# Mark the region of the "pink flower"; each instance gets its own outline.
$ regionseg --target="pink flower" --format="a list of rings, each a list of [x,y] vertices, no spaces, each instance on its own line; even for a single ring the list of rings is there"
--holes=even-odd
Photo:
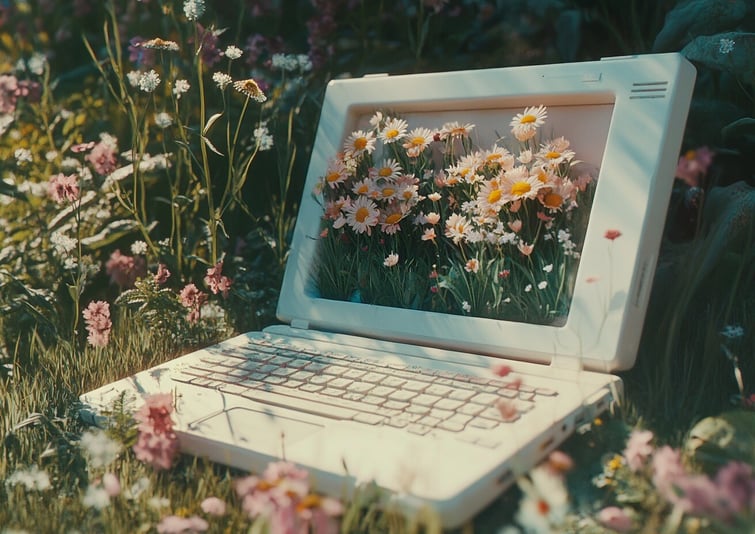
[[[227,299],[231,284],[231,280],[222,274],[223,261],[220,261],[213,267],[208,268],[204,280],[205,284],[209,287],[211,292],[214,294],[222,293],[223,297]]]
[[[135,257],[122,254],[119,250],[115,250],[111,255],[105,266],[107,274],[111,277],[111,281],[115,283],[122,289],[131,288],[137,279],[146,276],[146,262],[143,257],[139,256]]]
[[[706,175],[716,153],[711,151],[706,145],[695,150],[689,150],[679,158],[675,176],[684,181],[689,187],[699,187],[701,178]]]
[[[111,473],[104,473],[102,480],[102,485],[109,497],[115,497],[119,495],[121,491],[121,486],[118,478],[115,474]]]
[[[534,244],[528,244],[522,241],[520,241],[517,245],[518,248],[521,253],[525,256],[530,256],[532,253],[534,249]]]
[[[563,474],[571,470],[574,466],[574,461],[569,455],[559,450],[556,450],[549,454],[546,462],[548,467],[554,472]]]
[[[515,404],[511,400],[503,398],[496,401],[495,405],[499,412],[503,421],[508,422],[514,421],[519,418],[518,411]]]
[[[84,143],[81,143],[71,146],[70,150],[75,153],[80,153],[85,152],[92,149],[95,145],[95,142],[88,142]]]
[[[92,301],[82,313],[88,333],[88,343],[93,346],[98,347],[103,347],[107,345],[109,341],[109,337],[112,326],[110,315],[109,304],[104,301]]]
[[[0,114],[12,114],[15,112],[19,90],[17,77],[10,75],[2,74],[0,77]]]
[[[167,281],[171,274],[167,267],[163,264],[161,262],[158,266],[157,272],[154,276],[154,280],[156,284],[161,285]]]
[[[48,184],[48,192],[50,196],[56,203],[71,202],[78,200],[80,193],[78,185],[78,179],[76,175],[65,175],[60,173],[50,177]]]
[[[226,502],[216,497],[208,497],[201,502],[200,506],[203,511],[207,514],[217,516],[221,516],[225,515],[226,511]]]
[[[647,458],[651,456],[653,452],[653,446],[650,444],[654,436],[652,432],[648,430],[634,430],[631,434],[628,440],[623,454],[631,471],[637,471],[643,467]]]
[[[755,511],[755,475],[753,472],[753,467],[743,462],[729,462],[718,471],[715,480],[717,485],[720,489],[723,498],[730,506],[734,512],[739,513],[748,509]]]
[[[172,414],[173,410],[172,397],[170,393],[157,393],[144,398],[145,403],[138,412],[134,415],[134,419],[139,423],[137,428],[139,433],[138,440],[133,449],[138,459],[151,465],[156,469],[168,469],[171,465],[178,448],[177,437],[173,429]]]
[[[116,168],[116,150],[112,143],[101,141],[92,148],[90,153],[84,159],[91,163],[95,171],[100,175],[105,176],[113,172]]]
[[[678,502],[679,498],[676,489],[680,480],[687,475],[681,461],[680,453],[668,446],[663,446],[654,453],[652,459],[652,465],[653,471],[652,480],[661,495],[670,502],[674,503]]]
[[[629,532],[633,527],[631,518],[629,516],[624,510],[615,506],[610,506],[602,509],[598,514],[597,518],[601,525],[612,530],[619,532]]]
[[[197,516],[193,516],[188,518],[172,515],[163,518],[157,526],[157,532],[160,534],[191,534],[205,531],[209,528],[209,524],[203,519]]]
[[[498,364],[492,366],[491,370],[495,375],[500,377],[504,377],[511,373],[512,369],[509,365],[503,364]]]
[[[199,290],[193,283],[189,283],[179,292],[179,297],[181,304],[190,310],[187,319],[191,323],[196,323],[199,319],[201,315],[201,306],[207,301],[207,294]]]

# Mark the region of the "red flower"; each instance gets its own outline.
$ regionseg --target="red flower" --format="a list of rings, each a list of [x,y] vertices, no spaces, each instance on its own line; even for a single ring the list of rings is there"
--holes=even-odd
[[[613,229],[609,229],[605,231],[604,237],[612,241],[616,239],[622,235],[622,234],[619,230]]]

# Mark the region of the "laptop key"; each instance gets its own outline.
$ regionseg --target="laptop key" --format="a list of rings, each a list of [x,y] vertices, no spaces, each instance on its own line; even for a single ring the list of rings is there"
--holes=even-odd
[[[386,419],[379,415],[366,412],[360,412],[356,414],[351,418],[355,421],[372,425],[376,425],[382,423]]]
[[[408,425],[407,424],[406,429],[411,433],[419,435],[424,435],[428,433],[432,430],[432,427],[419,423],[412,423]]]

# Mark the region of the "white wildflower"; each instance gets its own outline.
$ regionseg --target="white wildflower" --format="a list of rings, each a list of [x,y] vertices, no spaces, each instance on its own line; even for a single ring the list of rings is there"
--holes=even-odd
[[[157,126],[162,129],[170,127],[173,123],[173,118],[169,113],[165,112],[158,112],[160,113],[155,113],[154,117],[154,121]]]
[[[233,81],[232,77],[227,74],[220,72],[215,72],[212,77],[213,80],[219,88],[221,90],[223,90]]]
[[[188,81],[184,79],[179,79],[174,82],[173,89],[173,93],[176,97],[176,99],[181,99],[182,94],[186,93],[190,89],[190,85]]]
[[[28,490],[44,491],[51,487],[49,476],[46,471],[40,470],[37,465],[33,465],[26,469],[20,469],[11,474],[6,483],[12,486],[21,484]]]
[[[16,160],[16,164],[20,166],[26,163],[31,163],[33,160],[32,154],[30,150],[25,148],[19,148],[14,151],[14,156]]]
[[[205,10],[205,5],[204,0],[186,0],[183,7],[184,13],[186,17],[189,21],[194,21],[200,18],[204,14]]]
[[[10,125],[14,122],[14,116],[11,114],[0,114],[0,135],[4,134],[8,129]]]
[[[719,48],[718,50],[721,55],[726,55],[730,53],[733,49],[735,44],[734,40],[726,38],[721,38],[719,41]]]
[[[147,252],[147,245],[144,241],[138,240],[131,244],[130,249],[133,255],[145,255]]]
[[[126,76],[127,80],[130,86],[133,87],[138,87],[141,74],[139,71],[131,71],[126,74]]]
[[[242,54],[242,50],[236,46],[230,45],[225,49],[224,54],[228,59],[233,60],[240,58]]]
[[[61,231],[54,231],[50,237],[50,242],[57,253],[61,255],[66,255],[71,253],[77,248],[77,240],[68,236]]]
[[[160,78],[157,72],[153,69],[148,72],[144,73],[140,75],[138,82],[139,89],[145,92],[150,93],[156,89],[160,83]]]
[[[471,310],[471,306],[467,301],[463,301],[462,304],[462,308],[465,312],[469,313]]]
[[[396,253],[390,253],[384,260],[383,265],[390,268],[390,267],[396,266],[399,260],[399,255]]]
[[[88,459],[89,466],[96,469],[108,466],[116,459],[121,449],[120,443],[110,438],[104,430],[94,429],[83,433],[80,440],[80,446],[85,453]]]
[[[258,146],[258,150],[265,151],[271,149],[274,145],[274,138],[270,133],[267,127],[266,123],[261,123],[258,127],[254,129],[253,134],[257,142]]]
[[[33,73],[37,75],[41,75],[44,73],[47,63],[47,59],[44,54],[36,52],[29,58],[27,62],[27,66],[29,70]]]
[[[542,290],[546,288],[548,284],[548,282],[546,281],[542,281],[538,283],[538,289]]]
[[[553,268],[553,264],[547,264],[549,265],[545,265],[542,269],[544,272],[548,273],[552,272]]]
[[[102,510],[110,504],[110,497],[107,492],[103,487],[99,486],[90,485],[87,489],[85,494],[82,498],[82,504],[88,508],[94,508],[98,510]]]

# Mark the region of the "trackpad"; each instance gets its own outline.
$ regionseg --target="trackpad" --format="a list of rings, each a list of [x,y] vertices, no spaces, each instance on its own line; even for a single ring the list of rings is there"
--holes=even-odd
[[[266,454],[280,457],[285,453],[285,449],[300,440],[322,429],[323,426],[295,419],[240,407],[235,407],[220,412],[189,424],[189,431],[199,433],[214,440],[229,441],[238,446],[247,447]]]

